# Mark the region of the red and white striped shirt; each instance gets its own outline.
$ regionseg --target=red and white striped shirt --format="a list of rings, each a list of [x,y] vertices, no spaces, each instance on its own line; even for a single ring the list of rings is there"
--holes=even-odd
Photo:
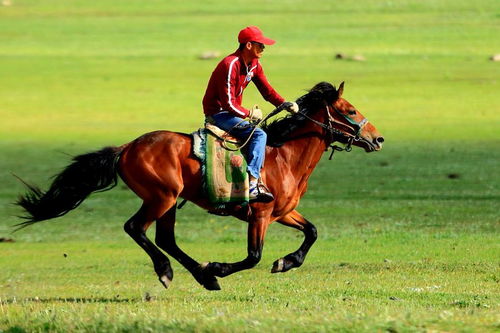
[[[217,66],[210,77],[203,101],[203,107],[205,115],[209,116],[220,112],[227,111],[239,117],[244,118],[249,115],[249,110],[241,106],[244,88],[245,89],[251,80],[253,81],[264,99],[277,107],[285,101],[272,87],[267,80],[261,65],[256,58],[247,67],[244,63],[241,56],[241,51],[237,50],[236,52],[224,58]]]

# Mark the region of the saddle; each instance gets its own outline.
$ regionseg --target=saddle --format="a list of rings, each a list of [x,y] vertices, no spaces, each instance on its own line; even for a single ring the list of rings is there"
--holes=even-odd
[[[193,138],[193,151],[202,164],[202,170],[203,188],[211,205],[214,207],[214,211],[219,212],[230,210],[236,206],[244,206],[248,205],[249,199],[249,178],[247,172],[247,163],[244,156],[238,148],[239,140],[230,136],[228,133],[214,125],[207,123],[205,128],[201,128],[191,134]]]
[[[242,142],[241,140],[234,137],[229,134],[229,133],[213,124],[207,122],[206,124],[205,122],[205,130],[207,131],[216,138],[224,143],[225,142],[233,145],[228,148],[236,149],[235,146],[240,146]]]

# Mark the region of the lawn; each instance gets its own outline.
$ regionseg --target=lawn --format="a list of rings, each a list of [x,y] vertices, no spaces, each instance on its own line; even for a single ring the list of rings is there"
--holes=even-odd
[[[500,88],[500,64],[487,59],[498,50],[500,6],[497,1],[318,1],[206,1],[198,3],[182,1],[47,1],[13,0],[10,6],[0,6],[0,238],[15,240],[0,243],[0,332],[61,331],[218,331],[379,331],[402,332],[427,331],[497,331],[500,327],[500,213]],[[375,124],[387,141],[379,153],[336,153],[332,162],[326,154],[311,178],[308,191],[298,209],[317,226],[319,237],[303,266],[284,274],[269,274],[273,261],[299,247],[303,234],[279,225],[270,226],[262,260],[254,269],[220,279],[222,292],[205,291],[177,262],[173,262],[175,278],[167,291],[161,286],[145,253],[123,232],[122,225],[137,209],[141,202],[121,183],[111,192],[95,194],[69,215],[10,234],[21,212],[13,203],[24,187],[12,174],[43,186],[75,155],[109,145],[121,145],[148,131],[163,129],[190,132],[202,125],[201,100],[209,76],[219,59],[200,60],[198,56],[207,50],[229,55],[236,47],[236,34],[243,26],[257,24],[278,43],[266,49],[262,62],[272,85],[287,99],[297,98],[319,81],[346,82],[344,96]],[[200,261],[235,261],[246,256],[246,225],[234,219],[209,215],[189,202],[178,214],[177,238],[181,247]],[[252,86],[246,92],[244,104],[260,103],[265,112],[271,111]],[[362,55],[366,61],[335,60],[335,54]]]

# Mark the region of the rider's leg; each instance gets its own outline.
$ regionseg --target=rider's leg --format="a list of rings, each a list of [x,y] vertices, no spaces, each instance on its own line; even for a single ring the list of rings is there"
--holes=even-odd
[[[260,184],[258,181],[260,177],[260,171],[264,163],[267,135],[261,128],[257,128],[253,136],[255,139],[249,142],[248,153],[249,157],[248,170],[250,177],[249,179],[250,183],[249,190],[250,200],[253,201],[268,202],[272,201],[274,197],[265,186],[262,182]]]
[[[265,155],[265,150],[267,138],[267,134],[261,129],[257,128],[254,133],[251,141],[249,142],[247,151],[248,159],[248,171],[250,175],[250,181],[255,180],[255,181],[260,178],[260,171],[264,163]]]
[[[228,112],[220,112],[220,113],[213,115],[212,118],[216,126],[228,132],[235,137],[239,139],[247,139],[253,129],[250,123],[239,117],[233,115]]]

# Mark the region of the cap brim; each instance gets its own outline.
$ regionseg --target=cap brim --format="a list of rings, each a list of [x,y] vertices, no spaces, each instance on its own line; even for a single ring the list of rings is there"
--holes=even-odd
[[[258,40],[254,40],[257,42],[267,45],[271,45],[275,44],[275,40],[274,40],[264,37],[263,37]]]

